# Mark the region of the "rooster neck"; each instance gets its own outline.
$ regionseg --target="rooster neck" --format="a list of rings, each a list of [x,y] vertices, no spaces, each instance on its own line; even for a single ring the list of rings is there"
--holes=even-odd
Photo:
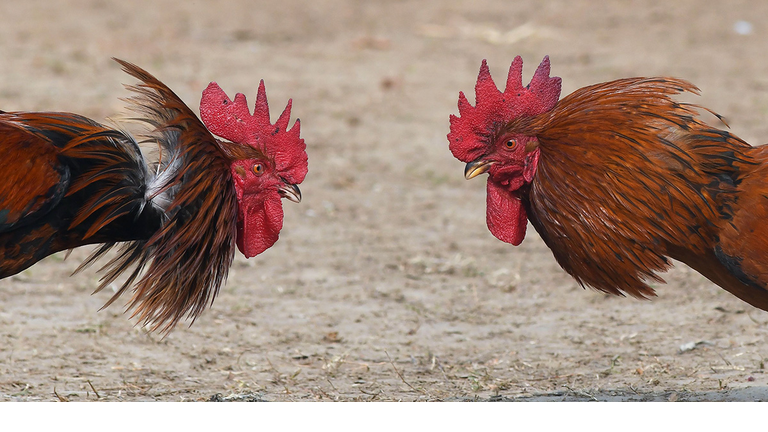
[[[645,281],[663,280],[655,273],[665,271],[671,264],[667,257],[678,258],[674,253],[682,248],[712,250],[720,226],[727,224],[738,195],[738,184],[750,169],[751,147],[729,133],[714,129],[699,121],[689,107],[675,104],[660,91],[651,99],[640,94],[634,99],[623,93],[600,95],[588,87],[563,99],[549,117],[534,125],[541,151],[538,169],[525,205],[532,224],[552,251],[558,263],[580,283],[608,293],[647,297],[655,294]],[[602,87],[633,85],[646,90],[660,82],[638,79],[606,84]]]

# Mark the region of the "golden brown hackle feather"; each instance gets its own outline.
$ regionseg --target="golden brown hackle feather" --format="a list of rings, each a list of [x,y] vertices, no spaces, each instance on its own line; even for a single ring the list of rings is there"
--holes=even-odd
[[[120,255],[105,266],[107,271],[98,290],[110,284],[131,265],[136,266],[128,279],[105,306],[109,305],[136,281],[129,307],[134,309],[133,315],[153,330],[169,331],[185,316],[194,320],[213,300],[225,279],[234,256],[237,214],[237,206],[227,157],[220,146],[227,145],[217,141],[205,128],[195,115],[169,88],[145,71],[132,64],[116,59],[127,73],[140,80],[142,84],[127,87],[136,94],[128,100],[133,106],[133,110],[143,115],[139,119],[150,125],[151,130],[146,139],[161,144],[165,160],[158,170],[180,168],[170,173],[167,183],[159,188],[158,193],[173,190],[173,200],[165,210],[167,219],[160,230],[147,240],[125,245]],[[106,252],[113,245],[104,245],[89,262]]]

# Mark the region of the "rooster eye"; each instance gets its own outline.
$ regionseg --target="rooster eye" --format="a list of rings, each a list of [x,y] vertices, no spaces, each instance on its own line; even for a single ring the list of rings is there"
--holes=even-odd
[[[513,139],[506,141],[506,147],[511,150],[515,148],[517,144],[517,141]]]
[[[260,164],[255,164],[253,167],[253,171],[257,176],[262,174],[264,170],[264,168],[263,164],[262,164],[258,163]]]

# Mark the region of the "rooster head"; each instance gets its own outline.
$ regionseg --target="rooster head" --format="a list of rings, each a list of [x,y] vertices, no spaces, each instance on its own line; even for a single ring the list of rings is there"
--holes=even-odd
[[[499,91],[491,76],[487,63],[483,59],[475,89],[476,105],[472,106],[464,94],[460,91],[458,103],[459,116],[450,115],[449,147],[454,157],[466,163],[465,174],[466,179],[488,172],[487,194],[487,225],[492,234],[503,241],[518,245],[524,240],[527,224],[527,215],[521,201],[521,188],[533,181],[539,158],[539,147],[536,137],[515,133],[511,125],[520,118],[534,116],[548,112],[557,104],[561,90],[561,78],[550,76],[550,61],[545,56],[527,87],[522,86],[523,59],[518,55],[511,64],[504,92]]]
[[[292,128],[288,129],[292,103],[291,99],[274,125],[270,121],[269,109],[263,79],[259,86],[253,115],[249,111],[245,95],[238,93],[232,101],[214,81],[203,92],[200,108],[201,119],[210,132],[236,145],[230,146],[231,172],[238,204],[237,247],[248,259],[266,250],[277,241],[283,222],[282,197],[298,203],[302,199],[298,185],[303,181],[308,171],[308,158],[304,141],[300,136],[300,120],[296,120]]]

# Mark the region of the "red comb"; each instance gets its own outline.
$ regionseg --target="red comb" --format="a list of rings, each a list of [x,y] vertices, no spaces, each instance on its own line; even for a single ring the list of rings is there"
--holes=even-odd
[[[483,60],[475,88],[476,96],[476,104],[473,108],[462,91],[458,101],[459,116],[450,115],[450,132],[448,136],[450,150],[456,158],[464,162],[474,161],[485,153],[488,144],[481,139],[493,133],[500,124],[505,124],[521,116],[533,116],[549,111],[557,104],[561,90],[561,77],[549,77],[550,69],[549,57],[545,56],[527,87],[522,86],[522,75],[523,61],[518,55],[511,64],[504,92],[499,91],[491,76],[486,60]]]
[[[215,82],[211,82],[203,92],[200,107],[200,112],[203,122],[210,132],[229,141],[253,147],[274,160],[276,169],[288,183],[297,184],[302,182],[307,173],[307,162],[306,145],[300,137],[300,119],[296,120],[292,128],[288,129],[292,104],[292,100],[288,101],[287,106],[274,124],[270,122],[269,108],[263,79],[261,80],[258,91],[253,114],[250,113],[245,96],[239,92],[232,102],[226,94]]]

